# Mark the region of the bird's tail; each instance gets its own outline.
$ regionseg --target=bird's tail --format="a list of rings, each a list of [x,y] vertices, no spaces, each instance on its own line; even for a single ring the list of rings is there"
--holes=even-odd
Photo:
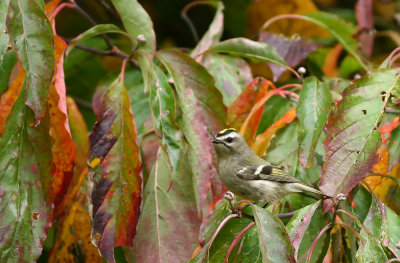
[[[311,192],[312,193],[322,196],[324,198],[332,198],[332,197],[325,194],[311,186],[305,184],[297,183],[293,183],[294,186],[301,191]]]

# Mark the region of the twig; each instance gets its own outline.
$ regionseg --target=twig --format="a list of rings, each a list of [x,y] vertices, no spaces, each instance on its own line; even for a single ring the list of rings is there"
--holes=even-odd
[[[307,260],[310,261],[313,253],[313,251],[317,243],[324,233],[333,226],[332,223],[328,223],[320,232],[315,239],[312,244],[308,252],[307,256]]]
[[[275,216],[279,218],[279,219],[291,217],[295,214],[298,210],[290,212],[286,213],[278,214]]]
[[[120,16],[118,12],[107,3],[103,0],[99,0],[99,3],[109,12],[113,15],[119,18],[120,18]]]
[[[181,13],[181,15],[182,19],[186,22],[190,29],[194,39],[194,40],[196,44],[199,40],[199,37],[197,32],[195,28],[193,23],[188,16],[187,13],[190,8],[194,6],[203,4],[204,5],[209,5],[210,3],[206,1],[194,1],[185,6]]]
[[[70,0],[70,2],[74,5],[74,9],[80,13],[93,25],[97,25],[96,21],[83,9],[73,0]],[[109,38],[106,34],[103,34],[101,35],[107,44],[110,49],[113,49],[114,47],[114,46]]]
[[[387,113],[400,114],[400,109],[394,109],[390,107],[385,107],[385,112]]]
[[[78,105],[84,108],[88,109],[92,111],[93,109],[92,110],[92,105],[91,103],[77,97],[71,96],[73,98],[77,105]]]
[[[349,225],[343,222],[335,222],[335,226],[336,225],[342,226],[348,229],[354,233],[357,237],[358,239],[363,240],[363,239],[357,231]]]

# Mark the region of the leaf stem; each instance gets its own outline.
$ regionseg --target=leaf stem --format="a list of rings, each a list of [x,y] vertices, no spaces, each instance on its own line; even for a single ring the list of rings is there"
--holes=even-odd
[[[199,40],[199,37],[197,32],[192,21],[191,20],[188,16],[187,14],[188,10],[194,6],[199,5],[210,5],[210,3],[206,1],[195,1],[186,5],[181,12],[181,16],[184,21],[186,22],[189,27],[195,42],[196,44]]]
[[[247,231],[255,225],[255,222],[252,222],[248,225],[236,236],[228,250],[226,255],[223,261],[223,263],[227,263],[229,260],[230,255],[234,248],[237,244],[239,241]]]
[[[336,225],[342,226],[348,229],[354,233],[357,237],[358,239],[363,241],[364,240],[356,230],[349,225],[343,222],[335,222],[335,226]]]
[[[334,225],[332,223],[328,223],[320,232],[315,239],[312,244],[308,252],[307,257],[307,261],[310,261],[313,253],[313,251],[317,243],[324,233]]]

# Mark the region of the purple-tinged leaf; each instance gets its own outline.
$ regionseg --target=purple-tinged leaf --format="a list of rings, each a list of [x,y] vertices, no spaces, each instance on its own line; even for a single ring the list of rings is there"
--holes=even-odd
[[[257,227],[259,244],[263,259],[264,262],[296,262],[294,255],[294,250],[293,246],[290,241],[288,234],[282,221],[268,211],[260,207],[255,205],[251,205],[252,210],[254,215],[254,219]]]
[[[40,124],[35,127],[35,119],[33,111],[25,105],[25,83],[20,90],[19,97],[15,102],[5,124],[5,130],[0,137],[0,218],[1,222],[0,229],[0,262],[35,262],[43,250],[43,242],[51,225],[53,198],[51,184],[51,171],[53,167],[49,129],[49,120],[48,115],[44,116]]]
[[[207,126],[212,134],[216,133],[226,126],[227,110],[223,103],[222,95],[215,86],[215,82],[213,78],[202,65],[198,64],[194,59],[182,52],[175,50],[169,50],[167,51],[160,51],[157,53],[160,57],[163,63],[167,68],[171,75],[178,90],[181,89],[182,91],[186,88],[191,88],[204,111],[207,124]]]
[[[191,254],[198,244],[199,228],[201,222],[197,215],[196,201],[192,185],[192,179],[190,175],[190,168],[186,165],[187,159],[184,162],[183,168],[171,182],[168,158],[165,152],[159,148],[157,155],[157,159],[144,189],[144,200],[142,212],[138,226],[137,234],[134,240],[134,246],[127,256],[128,262],[187,262],[190,258]]]
[[[217,43],[207,50],[207,52],[214,53],[226,53],[247,58],[255,62],[268,62],[284,66],[288,65],[285,61],[278,53],[275,49],[266,43],[253,41],[245,38],[234,38]]]
[[[182,134],[176,124],[175,99],[173,91],[169,84],[165,75],[156,65],[155,67],[155,83],[150,86],[150,99],[151,107],[157,128],[161,135],[161,141],[167,152],[169,162],[172,168],[172,173],[174,177],[179,170],[182,160],[182,154],[185,148],[185,145],[182,136]]]
[[[266,43],[273,47],[286,62],[289,66],[294,67],[301,63],[309,54],[318,48],[318,44],[297,35],[295,35],[290,38],[285,37],[285,36],[263,31],[261,32],[259,37],[259,41]],[[273,74],[273,81],[277,82],[282,75],[286,72],[286,68],[276,64],[268,63],[269,66]]]
[[[316,203],[307,206],[297,211],[296,213],[288,223],[286,226],[287,231],[294,249],[294,256],[297,261],[300,244],[308,228],[315,211],[318,207],[322,201],[317,201]]]
[[[11,42],[26,73],[26,77],[27,87],[25,103],[28,106],[34,111],[36,121],[35,125],[39,125],[41,118],[45,115],[47,94],[50,86],[55,68],[55,59],[53,39],[53,32],[52,27],[40,5],[34,0],[11,0],[9,6],[7,18],[7,28]]]
[[[352,188],[361,182],[376,161],[376,152],[380,143],[380,136],[378,129],[387,103],[392,90],[398,89],[398,79],[395,71],[380,70],[357,80],[342,92],[343,98],[337,105],[337,109],[329,119],[327,127],[327,137],[325,142],[326,154],[326,160],[323,166],[320,189],[328,195],[335,196],[340,193],[348,194]],[[324,211],[329,210],[333,204],[331,200],[324,200]]]
[[[196,202],[198,210],[200,216],[206,216],[208,207],[214,201],[209,199],[209,195],[211,188],[211,180],[218,177],[216,170],[213,164],[213,155],[214,149],[211,143],[211,138],[208,132],[206,118],[214,124],[211,129],[213,132],[224,123],[226,114],[225,108],[223,105],[221,96],[215,87],[212,78],[204,68],[188,56],[178,51],[162,51],[158,53],[162,63],[166,66],[174,81],[182,114],[181,129],[187,139],[189,146],[188,156],[190,165],[194,176],[194,186],[196,190]],[[203,111],[202,105],[205,109]],[[213,119],[210,118],[217,117]]]
[[[210,5],[214,5],[217,9],[215,16],[211,24],[210,25],[208,30],[197,44],[193,51],[192,52],[190,56],[197,60],[196,61],[200,62],[201,58],[198,58],[198,56],[205,52],[211,46],[219,41],[223,33],[224,17],[223,13],[224,7],[223,3],[219,1],[220,2],[209,2]]]
[[[136,132],[128,95],[120,76],[105,90],[100,100],[98,119],[89,137],[90,141],[88,185],[88,195],[89,211],[92,221],[92,243],[98,247],[100,252],[108,262],[114,262],[114,247],[123,245],[132,246],[140,213],[142,186],[142,167],[137,140]]]
[[[299,156],[299,161],[303,167],[310,167],[312,163],[314,152],[328,117],[328,115],[332,107],[332,97],[329,88],[315,77],[309,77],[304,80],[302,89],[300,93],[300,97],[296,111],[297,116],[299,120],[299,132],[298,136],[299,146],[298,152]]]

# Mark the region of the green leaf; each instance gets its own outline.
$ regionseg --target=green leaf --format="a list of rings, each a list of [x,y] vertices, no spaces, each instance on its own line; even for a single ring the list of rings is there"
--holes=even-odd
[[[156,48],[156,42],[155,35],[152,22],[149,16],[143,7],[139,4],[137,0],[111,0],[113,4],[120,16],[124,26],[134,43],[134,47],[136,48],[136,51],[141,50],[145,51],[149,57],[153,58]],[[142,41],[138,40],[142,37]]]
[[[266,210],[260,207],[255,205],[251,205],[254,217],[258,232],[258,237],[260,249],[262,253],[263,261],[266,262],[296,262],[294,256],[294,249],[291,243],[287,232],[282,222],[275,216]]]
[[[301,242],[309,226],[315,211],[318,207],[321,201],[317,201],[316,203],[307,206],[299,210],[295,214],[286,226],[287,231],[294,249],[294,257],[298,260],[298,253]]]
[[[25,92],[21,92],[12,109],[5,126],[5,130],[0,137],[0,217],[1,223],[0,230],[1,234],[0,243],[0,262],[35,262],[42,252],[44,240],[51,224],[53,200],[50,199],[51,193],[51,184],[52,176],[51,171],[53,167],[49,129],[49,119],[47,114],[36,128],[34,125],[35,121],[33,111],[24,104]],[[25,91],[25,84],[20,90]]]
[[[216,53],[226,53],[247,58],[255,62],[268,62],[284,66],[287,66],[285,60],[280,56],[276,50],[266,43],[253,41],[245,38],[234,38],[236,39],[231,39],[220,42],[214,45],[209,49],[205,52]]]
[[[11,73],[17,61],[17,58],[14,52],[6,52],[2,60],[0,58],[0,76],[2,76],[0,79],[0,95],[4,93],[8,87],[8,83],[10,76]]]
[[[190,169],[185,165],[171,183],[170,172],[167,154],[160,148],[157,154],[157,159],[145,187],[143,198],[144,200],[142,212],[138,226],[133,249],[129,251],[127,256],[128,262],[187,262],[198,244],[199,229],[201,222],[197,215],[197,211],[190,173]],[[188,163],[186,158],[183,163]]]
[[[224,6],[223,2],[219,1],[217,2],[207,2],[211,5],[215,6],[217,9],[215,16],[207,31],[203,36],[201,40],[199,41],[194,49],[191,53],[191,57],[195,58],[202,54],[203,53],[212,45],[216,43],[220,40],[221,37],[223,32],[224,18],[223,12],[224,8]]]
[[[8,10],[10,0],[4,0],[0,2],[0,29],[6,29],[7,10]],[[3,31],[0,35],[0,65],[4,64],[3,63],[3,59],[6,53],[8,44],[9,42],[9,35]],[[3,76],[7,76],[5,75],[0,75]],[[0,90],[1,92],[1,87]]]
[[[52,27],[43,10],[36,1],[28,0],[11,0],[9,7],[7,19],[7,28],[11,41],[10,41],[15,50],[20,61],[26,73],[27,89],[25,103],[28,106],[34,111],[36,121],[35,125],[39,125],[41,118],[45,115],[47,94],[50,86],[55,68],[55,57],[53,39],[53,32]]]
[[[107,89],[103,94],[100,100],[98,119],[89,137],[90,142],[88,183],[89,213],[92,217],[92,243],[98,247],[103,257],[109,262],[114,262],[114,247],[124,245],[132,247],[140,212],[142,188],[142,167],[133,117],[127,92],[119,76]]]
[[[298,136],[299,144],[299,160],[303,167],[310,167],[311,165],[315,149],[328,117],[329,112],[332,106],[332,97],[328,88],[325,84],[321,82],[315,77],[309,77],[304,80],[302,89],[300,93],[300,97],[296,111],[297,116],[299,120],[299,132]]]
[[[340,193],[348,194],[353,187],[360,183],[375,162],[376,158],[376,152],[380,143],[380,136],[378,128],[391,92],[397,84],[398,80],[395,71],[380,70],[372,73],[363,78],[359,79],[343,91],[343,98],[337,105],[337,109],[330,118],[327,127],[327,137],[325,142],[326,154],[326,160],[323,166],[321,181],[321,189],[328,195],[335,196]],[[325,200],[324,210],[326,211],[334,204],[329,200]]]
[[[251,70],[249,66],[243,59],[225,55],[217,54],[210,54],[204,58],[203,64],[214,78],[216,82],[214,83],[223,96],[224,105],[228,106],[232,104],[235,100],[241,93],[246,86],[252,81],[252,75]]]
[[[215,118],[219,112],[225,116],[226,112],[220,110],[224,109],[220,95],[213,84],[212,78],[204,68],[187,55],[177,51],[159,51],[158,55],[162,63],[165,65],[173,79],[178,97],[179,105],[182,112],[182,121],[180,125],[189,145],[189,162],[192,168],[194,179],[194,186],[197,190],[196,195],[197,206],[199,214],[206,215],[207,205],[213,201],[209,199],[209,193],[211,189],[211,180],[218,177],[215,167],[213,166],[212,155],[214,151],[207,128],[206,115],[209,121],[214,121],[214,125],[221,125],[219,118]],[[205,103],[201,105],[206,108],[205,112],[200,105],[200,101]],[[211,115],[214,112],[212,106],[214,106],[215,114]],[[215,103],[216,100],[220,102]]]
[[[163,73],[159,67],[155,66],[155,84],[150,86],[150,93],[151,107],[157,128],[161,135],[161,141],[165,148],[168,155],[168,159],[173,171],[172,176],[173,178],[179,170],[182,159],[181,153],[185,150],[185,145],[181,136],[181,132],[177,126],[176,122],[175,103],[175,99],[173,91],[169,84],[164,72]]]
[[[400,162],[400,127],[398,127],[392,131],[391,136],[390,142],[388,146],[389,156],[389,171],[392,170],[393,167]]]
[[[75,45],[93,37],[99,35],[109,33],[118,33],[126,36],[129,38],[131,37],[127,33],[116,26],[112,24],[99,24],[101,25],[96,25],[92,27],[84,32],[80,34],[69,42],[67,51],[67,55],[69,51],[70,50],[75,47]]]
[[[364,62],[362,57],[358,50],[358,44],[354,36],[357,32],[357,27],[346,21],[342,19],[338,16],[330,13],[324,12],[317,12],[313,13],[301,15],[304,19],[316,24],[328,31],[333,37],[337,39],[340,44],[344,47],[344,49],[356,58],[357,61],[361,64],[364,69],[368,70],[368,66]]]

